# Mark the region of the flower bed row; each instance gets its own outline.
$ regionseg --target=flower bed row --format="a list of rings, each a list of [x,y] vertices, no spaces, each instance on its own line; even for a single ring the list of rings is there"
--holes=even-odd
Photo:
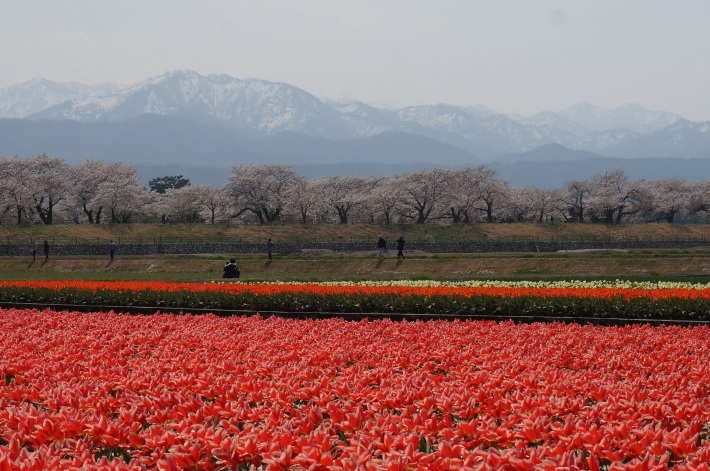
[[[710,327],[607,327],[571,324],[521,324],[472,321],[394,322],[389,321],[297,320],[280,318],[153,315],[149,316],[0,309],[0,469],[44,470],[49,469],[244,469],[381,470],[477,469],[648,469],[707,470],[710,459],[710,367]]]
[[[381,313],[436,314],[506,318],[525,317],[552,319],[566,317],[598,319],[672,320],[683,321],[710,321],[710,289],[683,287],[628,287],[482,286],[445,285],[425,286],[413,284],[334,284],[270,283],[254,284],[232,283],[106,282],[78,281],[0,281],[0,303],[23,303],[164,308],[257,311],[282,311],[294,313]]]

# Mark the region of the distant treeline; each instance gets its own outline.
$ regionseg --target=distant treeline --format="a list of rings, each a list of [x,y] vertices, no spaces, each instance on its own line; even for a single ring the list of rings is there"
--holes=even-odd
[[[313,222],[335,223],[364,222],[378,224],[447,221],[454,223],[553,221],[598,222],[613,224],[638,221],[671,222],[707,217],[710,206],[710,180],[690,182],[675,178],[648,180],[630,180],[625,172],[618,169],[595,175],[589,179],[568,181],[563,187],[545,190],[529,187],[517,187],[498,177],[495,170],[484,165],[457,169],[425,169],[393,176],[331,176],[308,179],[290,167],[281,165],[240,165],[232,168],[227,182],[223,187],[206,184],[194,185],[181,175],[156,176],[147,187],[140,184],[137,169],[129,164],[88,160],[72,166],[62,159],[41,154],[31,158],[10,157],[0,158],[0,224],[19,224],[41,222],[45,224],[65,223],[88,224],[146,222],[234,223]]]

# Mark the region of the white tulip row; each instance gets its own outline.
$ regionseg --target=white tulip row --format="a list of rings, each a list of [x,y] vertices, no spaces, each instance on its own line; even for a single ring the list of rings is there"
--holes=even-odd
[[[701,290],[710,289],[710,283],[668,282],[661,281],[655,282],[645,282],[621,280],[617,279],[612,281],[604,280],[587,281],[579,280],[551,281],[506,281],[484,280],[456,281],[440,281],[426,280],[410,281],[406,280],[350,282],[348,281],[305,283],[314,285],[331,286],[391,286],[414,287],[496,287],[519,288],[583,288],[587,289],[602,288],[625,289],[688,289]],[[305,284],[303,283],[274,281],[264,284]]]

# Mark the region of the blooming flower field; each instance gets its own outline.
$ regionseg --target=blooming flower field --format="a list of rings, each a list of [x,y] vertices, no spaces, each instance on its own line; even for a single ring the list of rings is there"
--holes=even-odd
[[[395,322],[390,321],[298,320],[280,318],[152,315],[132,316],[107,312],[87,313],[0,309],[0,469],[315,469],[380,469],[384,470],[427,469],[708,469],[710,454],[710,327],[593,326],[587,325],[465,321]]]
[[[628,283],[495,283],[273,283],[193,283],[98,281],[0,281],[0,301],[17,304],[27,303],[77,305],[223,310],[350,313],[391,313],[432,314],[505,318],[527,316],[547,319],[563,317],[587,317],[597,319],[612,319],[710,321],[710,289],[707,285]]]

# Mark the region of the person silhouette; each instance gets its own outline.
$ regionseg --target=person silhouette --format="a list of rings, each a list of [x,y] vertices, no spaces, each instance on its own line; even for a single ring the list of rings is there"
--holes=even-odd
[[[396,241],[397,255],[397,259],[401,258],[404,259],[405,257],[403,253],[403,249],[404,247],[405,241],[401,235]]]
[[[383,259],[385,256],[385,252],[387,252],[387,249],[386,240],[380,235],[377,242],[378,254],[378,259]]]
[[[269,237],[267,244],[267,254],[268,260],[272,260],[272,253],[274,248],[274,244],[270,238]]]
[[[226,262],[223,271],[222,278],[239,278],[240,274],[236,262],[237,261],[233,258],[228,262]]]

